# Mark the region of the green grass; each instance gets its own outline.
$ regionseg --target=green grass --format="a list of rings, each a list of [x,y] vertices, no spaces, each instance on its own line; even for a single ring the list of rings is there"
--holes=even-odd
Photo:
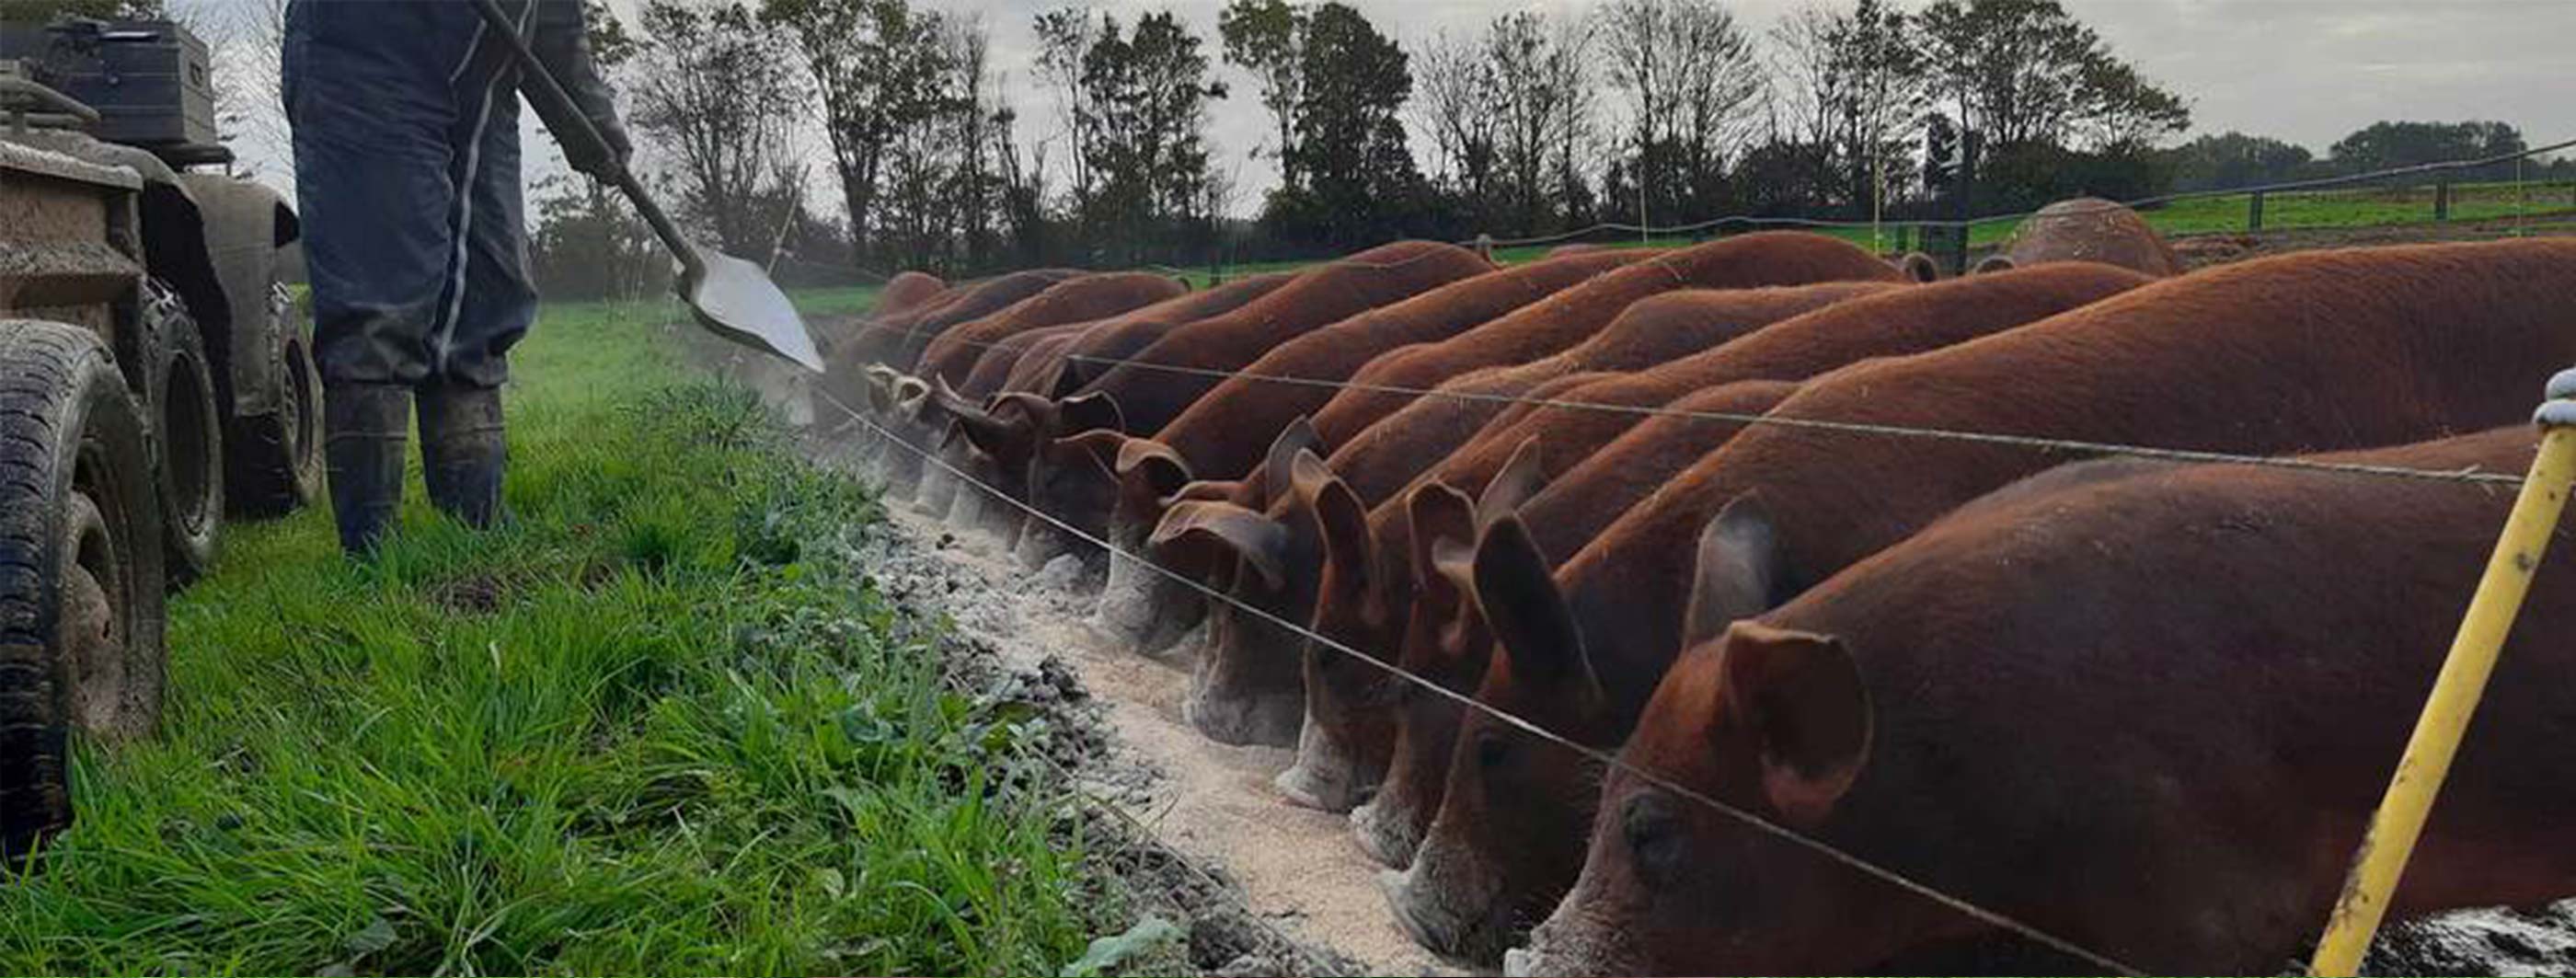
[[[881,286],[876,284],[799,289],[792,292],[792,299],[801,310],[809,316],[849,315],[863,313],[872,309]]]
[[[407,973],[1050,974],[1111,930],[1066,799],[1029,755],[1041,727],[1016,708],[959,692],[934,649],[853,567],[847,542],[880,512],[861,488],[797,461],[750,394],[697,382],[655,350],[668,306],[550,306],[518,361],[507,531],[472,534],[413,503],[400,534],[371,565],[342,560],[320,507],[283,522],[233,528],[218,573],[172,602],[169,706],[156,739],[84,755],[75,772],[79,823],[0,889],[0,973]]]
[[[2267,195],[2264,216],[2264,230],[2360,228],[2433,222],[2436,191],[2429,185],[2388,188],[2334,188]],[[2501,219],[2527,215],[2563,215],[2576,210],[2576,186],[2566,182],[2517,184],[2505,181],[2454,185],[2449,218],[2456,222]],[[2250,199],[2245,194],[2178,201],[2142,212],[2149,225],[2168,237],[2247,231]],[[1897,237],[1893,223],[1875,234],[1870,228],[1834,228],[1814,230],[1881,250],[1892,250]],[[1984,222],[1971,227],[1970,245],[1977,248],[1998,246],[2020,225],[2018,220]],[[1497,249],[1496,258],[1508,262],[1528,261],[1546,253],[1552,245]],[[1601,241],[1618,247],[1679,246],[1692,243],[1687,237]]]

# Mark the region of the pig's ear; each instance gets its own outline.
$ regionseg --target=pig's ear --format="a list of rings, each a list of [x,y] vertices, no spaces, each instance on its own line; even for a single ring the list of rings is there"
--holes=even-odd
[[[1060,406],[1052,400],[1024,391],[1002,391],[991,396],[985,406],[987,411],[996,415],[1013,413],[1024,416],[1036,430],[1050,433],[1063,432]]]
[[[1072,365],[1072,356],[1069,350],[1067,356],[1057,358],[1033,386],[1036,393],[1063,401],[1075,397],[1083,385],[1082,379]]]
[[[1506,516],[1483,532],[1473,554],[1473,598],[1497,641],[1501,644],[1515,673],[1538,683],[1568,684],[1581,695],[1597,695],[1600,689],[1584,651],[1579,628],[1542,555],[1518,516]]]
[[[1475,504],[1462,493],[1443,482],[1434,480],[1418,485],[1407,494],[1406,505],[1411,537],[1409,550],[1417,579],[1427,584],[1437,577],[1433,557],[1435,545],[1444,538],[1472,548],[1476,535]]]
[[[979,409],[980,405],[973,399],[955,390],[945,376],[934,374],[931,379],[934,396],[946,410],[953,414]]]
[[[1117,454],[1115,468],[1122,481],[1136,485],[1149,498],[1159,500],[1169,496],[1191,481],[1191,474],[1187,464],[1175,450],[1153,439],[1132,437],[1125,439]]]
[[[1232,480],[1195,480],[1184,485],[1164,499],[1165,505],[1172,505],[1187,501],[1231,501],[1241,482]]]
[[[1439,624],[1437,646],[1446,651],[1458,651],[1476,643],[1470,641],[1474,626],[1479,622],[1475,580],[1477,547],[1472,543],[1444,536],[1430,542],[1424,573],[1426,583],[1416,605],[1416,614]]]
[[[1813,826],[1825,818],[1858,778],[1870,752],[1873,728],[1868,692],[1855,661],[1839,640],[1829,636],[1786,630],[1747,620],[1730,628],[1721,647],[1719,692],[1726,729],[1746,732],[1757,747],[1764,797],[1792,825]]]
[[[887,383],[881,394],[884,400],[884,411],[897,417],[912,417],[919,413],[921,405],[930,399],[930,388],[917,379],[906,375],[894,375]]]
[[[1519,444],[1509,459],[1488,484],[1474,506],[1479,526],[1489,524],[1503,515],[1514,513],[1545,486],[1545,474],[1541,466],[1538,435],[1530,435]]]
[[[2007,255],[1997,254],[1981,260],[1972,267],[1970,274],[1985,274],[2011,270],[2017,267],[2017,263]]]
[[[1123,414],[1115,398],[1107,392],[1094,392],[1087,394],[1063,398],[1056,402],[1059,431],[1076,432],[1100,429],[1124,431]]]
[[[881,414],[889,410],[896,404],[895,384],[898,374],[880,365],[870,365],[861,373],[862,389],[871,408]]]
[[[1305,415],[1299,415],[1277,435],[1264,457],[1261,491],[1265,494],[1259,502],[1263,505],[1286,498],[1293,489],[1294,459],[1299,453],[1313,451],[1318,443],[1317,435]]]
[[[901,416],[924,425],[941,425],[947,416],[945,404],[934,390],[925,384],[914,381],[898,389],[908,394],[898,403],[898,411]]]
[[[1017,411],[991,411],[966,408],[954,411],[955,430],[962,433],[975,448],[996,459],[1023,457],[1036,435],[1036,422],[1027,415]]]
[[[1918,283],[1928,283],[1937,282],[1940,278],[1940,270],[1936,260],[1921,251],[1909,251],[1895,262],[1896,268],[1909,279]]]
[[[1289,463],[1293,500],[1312,515],[1319,529],[1327,564],[1335,569],[1342,580],[1366,588],[1373,562],[1366,514],[1355,493],[1311,450],[1298,450]]]
[[[1055,439],[1048,443],[1045,452],[1053,463],[1060,465],[1088,464],[1097,467],[1103,476],[1114,480],[1116,476],[1115,463],[1119,453],[1128,437],[1115,431],[1105,430],[1095,430]]]
[[[1703,529],[1698,539],[1696,577],[1685,617],[1683,649],[1717,638],[1735,620],[1753,618],[1771,609],[1777,586],[1779,558],[1776,532],[1767,511],[1749,493],[1729,501]]]
[[[1158,550],[1178,546],[1215,545],[1241,559],[1242,563],[1257,570],[1273,590],[1283,585],[1285,578],[1284,555],[1290,539],[1286,527],[1262,514],[1226,502],[1193,501],[1180,504],[1167,511],[1149,540],[1149,546]]]

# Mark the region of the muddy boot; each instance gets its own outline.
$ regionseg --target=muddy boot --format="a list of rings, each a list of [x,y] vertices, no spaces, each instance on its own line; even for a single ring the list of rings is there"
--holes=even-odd
[[[420,422],[426,486],[432,503],[441,511],[471,527],[487,530],[502,518],[501,492],[507,452],[500,392],[496,389],[433,384],[420,390]]]
[[[325,458],[334,516],[344,551],[354,556],[369,555],[396,520],[402,497],[406,442],[411,422],[412,390],[391,385],[345,385],[325,390]]]

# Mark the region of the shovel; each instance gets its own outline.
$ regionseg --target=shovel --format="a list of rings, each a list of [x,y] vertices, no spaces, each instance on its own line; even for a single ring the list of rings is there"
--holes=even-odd
[[[655,203],[633,174],[621,164],[612,179],[682,265],[678,290],[703,326],[723,339],[786,359],[813,372],[825,369],[808,328],[789,300],[758,265],[691,243]],[[473,0],[489,28],[503,38],[534,84],[528,93],[558,140],[579,144],[603,157],[612,156],[600,134],[528,45],[496,0]]]

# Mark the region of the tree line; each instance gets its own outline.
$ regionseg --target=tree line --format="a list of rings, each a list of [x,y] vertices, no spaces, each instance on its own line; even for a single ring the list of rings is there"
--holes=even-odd
[[[1037,59],[1019,66],[1051,111],[1041,127],[1005,95],[986,20],[908,0],[645,0],[630,30],[602,0],[588,0],[595,51],[618,79],[646,173],[697,231],[728,251],[768,261],[789,282],[828,283],[910,267],[957,275],[1051,264],[1107,266],[1308,257],[1406,237],[1546,235],[1609,221],[1669,226],[1726,214],[1839,218],[1959,217],[2018,210],[2081,192],[2124,198],[2326,177],[2525,150],[2524,135],[2505,122],[2376,122],[2317,152],[2275,138],[2227,131],[2164,147],[2191,123],[2187,100],[2144,77],[2057,0],[1932,0],[1908,11],[1889,0],[1818,0],[1757,28],[1720,0],[1605,0],[1582,14],[1514,12],[1471,30],[1398,43],[1345,2],[1230,0],[1207,38],[1167,11],[1128,19],[1077,4],[1036,14]],[[537,188],[532,256],[543,280],[568,294],[631,294],[657,289],[668,270],[648,232],[601,186],[561,175]],[[273,105],[279,0],[258,0],[218,47],[218,86],[228,138],[275,148],[286,142]],[[1255,147],[1213,146],[1208,118],[1222,102],[1255,103],[1269,122]],[[17,0],[31,11],[105,17],[165,15],[163,0]],[[2486,166],[2457,180],[2576,180],[2576,160]],[[1281,179],[1257,201],[1241,199],[1234,160],[1266,157]]]
[[[2175,190],[2219,189],[2346,176],[2416,165],[2521,154],[2531,147],[2518,127],[2494,120],[2446,123],[2380,121],[2350,134],[2330,146],[2322,157],[2284,140],[2232,131],[2199,137],[2166,152]],[[2463,181],[2576,180],[2576,159],[2561,158],[2498,163],[2457,171],[2452,178]]]
[[[1127,17],[1076,4],[1036,14],[1037,58],[1019,66],[1047,106],[1043,126],[1005,96],[986,20],[903,0],[646,0],[631,32],[598,0],[593,4],[595,48],[618,76],[648,169],[687,220],[728,251],[771,261],[782,279],[820,282],[911,267],[962,276],[1010,266],[1187,264],[1325,255],[1396,238],[1557,233],[1608,221],[1672,225],[1724,214],[1850,218],[1954,217],[2021,209],[2079,193],[2124,197],[2520,150],[2521,134],[2500,123],[2377,123],[2316,155],[2277,140],[2231,133],[2164,146],[2191,125],[2188,100],[2147,78],[2057,0],[1934,0],[1909,10],[1887,0],[1817,0],[1767,25],[1745,24],[1723,0],[1609,0],[1578,14],[1515,11],[1472,30],[1399,43],[1345,2],[1231,0],[1206,38],[1168,11]],[[536,255],[549,282],[620,292],[659,274],[649,241],[600,189],[567,177],[540,196]],[[1216,147],[1208,123],[1219,103],[1255,103],[1267,122],[1255,147]],[[1235,159],[1267,158],[1280,178],[1258,201],[1242,200]]]

